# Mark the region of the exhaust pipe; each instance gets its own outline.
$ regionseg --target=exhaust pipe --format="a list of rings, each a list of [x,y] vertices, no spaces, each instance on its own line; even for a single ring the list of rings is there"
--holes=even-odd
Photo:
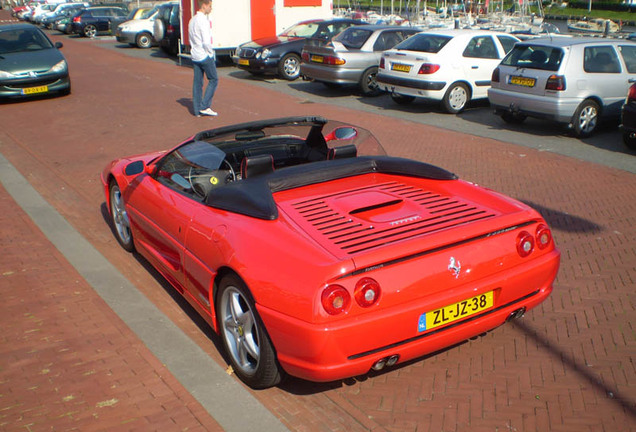
[[[516,310],[510,313],[510,314],[506,320],[506,322],[508,322],[516,319],[520,319],[524,316],[526,311],[526,307],[522,307],[522,308]]]

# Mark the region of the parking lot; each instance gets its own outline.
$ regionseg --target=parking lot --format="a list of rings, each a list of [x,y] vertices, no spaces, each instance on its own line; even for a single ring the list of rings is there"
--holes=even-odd
[[[458,116],[443,115],[438,107],[419,102],[407,108],[395,106],[387,96],[368,99],[346,90],[329,90],[318,84],[254,78],[228,65],[220,68],[221,83],[213,104],[219,118],[196,118],[190,114],[192,70],[157,51],[123,47],[111,38],[87,39],[49,33],[54,40],[63,41],[74,87],[69,97],[0,104],[0,152],[2,164],[0,290],[3,296],[0,377],[0,430],[248,430],[245,422],[264,409],[262,430],[329,431],[628,431],[636,429],[635,313],[636,259],[636,156],[623,147],[618,130],[609,127],[588,140],[575,140],[556,127],[536,121],[512,128],[493,115],[485,102]],[[373,131],[391,155],[417,159],[447,168],[463,178],[522,200],[539,210],[551,226],[563,260],[552,297],[520,321],[501,327],[481,337],[386,372],[322,385],[292,379],[275,388],[254,393],[229,376],[207,385],[226,365],[218,338],[143,259],[120,250],[106,221],[99,172],[115,157],[169,148],[200,130],[263,118],[307,114],[349,121]],[[125,286],[139,304],[111,304],[100,286],[110,289]],[[175,327],[175,338],[154,340],[140,329],[140,322],[156,330]],[[187,356],[176,348],[183,342],[198,349]]]

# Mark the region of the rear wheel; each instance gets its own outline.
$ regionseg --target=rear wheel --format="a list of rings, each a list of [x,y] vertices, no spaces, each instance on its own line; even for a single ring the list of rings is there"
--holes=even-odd
[[[121,246],[126,250],[130,252],[134,251],[134,246],[132,234],[130,227],[130,223],[124,201],[123,195],[117,183],[113,180],[110,184],[109,190],[110,204],[110,210],[111,218],[116,237]]]
[[[97,29],[94,25],[90,24],[86,26],[85,25],[84,31],[85,32],[83,32],[86,37],[95,37],[97,33]]]
[[[625,145],[632,150],[636,150],[636,134],[632,132],[624,132],[623,135],[623,140]]]
[[[362,75],[360,82],[360,86],[363,96],[375,96],[379,94],[380,90],[377,83],[376,78],[378,71],[378,67],[373,67],[366,70]]]
[[[415,100],[415,96],[404,95],[393,93],[392,92],[391,97],[393,101],[400,105],[407,105],[411,103]]]
[[[136,38],[136,45],[140,48],[145,48],[143,49],[150,48],[152,45],[152,38],[150,34],[146,32],[141,32],[143,33],[138,34]]]
[[[280,382],[282,373],[269,337],[256,309],[251,294],[242,280],[234,274],[230,274],[222,278],[217,295],[216,306],[218,325],[222,341],[234,371],[241,380],[254,389],[260,389],[274,386]]]
[[[445,111],[451,114],[457,114],[463,110],[470,99],[470,93],[467,86],[462,83],[453,83],[448,89],[443,98],[442,104]]]
[[[293,53],[291,53],[284,56],[281,60],[279,64],[279,75],[283,78],[290,81],[296,80],[300,74],[300,63],[301,61],[299,56]]]
[[[598,123],[598,119],[600,111],[600,107],[594,100],[585,100],[578,107],[573,117],[572,128],[575,136],[579,138],[584,138],[588,137],[596,130]]]

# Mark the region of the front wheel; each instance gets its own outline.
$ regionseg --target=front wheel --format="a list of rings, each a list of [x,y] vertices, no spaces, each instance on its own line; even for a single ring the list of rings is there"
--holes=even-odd
[[[110,213],[113,226],[117,240],[124,249],[129,252],[134,252],[134,246],[132,234],[130,227],[130,223],[124,201],[123,195],[116,181],[113,180],[110,184],[109,190],[110,204]]]
[[[218,326],[223,344],[230,359],[231,366],[239,378],[249,386],[255,389],[261,389],[271,387],[279,383],[282,376],[282,370],[278,364],[272,344],[256,309],[251,294],[242,280],[234,274],[224,276],[220,283],[216,303]]]
[[[136,38],[136,44],[139,48],[146,49],[151,47],[152,45],[152,38],[150,34],[146,32],[141,32],[143,33],[138,34]]]
[[[572,128],[575,136],[579,138],[585,138],[590,136],[596,130],[598,123],[598,119],[600,111],[600,107],[594,100],[585,100],[578,107],[573,117]]]
[[[462,83],[455,83],[450,86],[445,94],[442,102],[444,110],[448,113],[453,114],[457,114],[463,110],[470,99],[470,93],[467,86]]]
[[[84,35],[87,37],[95,37],[97,33],[97,29],[94,25],[90,24],[84,28]]]
[[[279,75],[283,78],[290,81],[296,80],[300,75],[300,63],[301,61],[299,56],[293,53],[291,53],[284,56],[281,60],[279,64]]]

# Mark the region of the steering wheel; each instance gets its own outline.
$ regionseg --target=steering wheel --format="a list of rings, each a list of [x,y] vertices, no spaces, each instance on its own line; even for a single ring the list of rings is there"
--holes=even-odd
[[[193,191],[202,198],[205,198],[210,190],[216,187],[236,181],[236,174],[232,166],[228,161],[224,159],[219,169],[213,170],[207,170],[201,173],[193,173],[194,167],[190,167],[188,173],[188,180]]]

